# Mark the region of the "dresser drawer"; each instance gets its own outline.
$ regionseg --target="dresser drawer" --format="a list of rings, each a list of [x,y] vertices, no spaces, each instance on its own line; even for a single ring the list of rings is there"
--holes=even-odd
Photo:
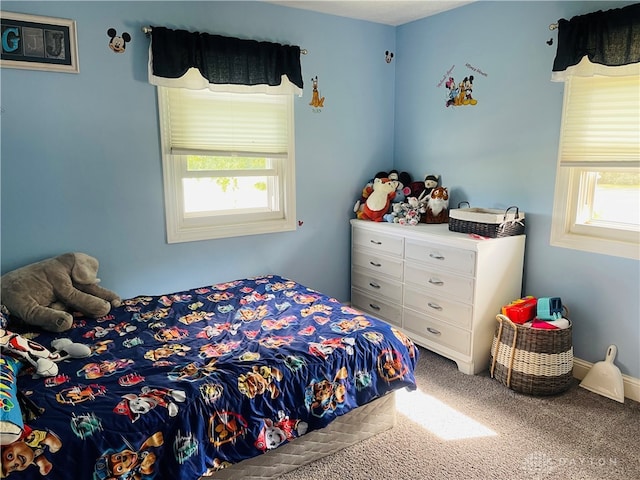
[[[454,350],[464,355],[468,355],[470,351],[470,345],[471,333],[467,331],[437,320],[431,317],[418,314],[410,310],[404,309],[403,314],[403,326],[407,331],[412,332],[429,341]]]
[[[364,293],[356,289],[352,289],[351,294],[351,305],[355,308],[362,310],[372,315],[388,322],[398,327],[401,327],[402,309],[401,305],[386,302],[375,297]]]
[[[398,236],[388,235],[371,231],[364,229],[354,228],[352,240],[354,245],[369,249],[374,251],[392,256],[403,257],[404,242],[404,238]]]
[[[407,240],[405,247],[405,258],[409,261],[417,261],[426,264],[447,269],[464,274],[473,276],[475,271],[475,265],[476,255],[474,251],[438,245],[438,244],[413,240]]]
[[[418,265],[408,264],[405,267],[404,277],[406,282],[422,287],[435,295],[443,294],[449,297],[463,302],[472,303],[473,299],[474,285],[474,280],[468,277],[464,277]]]
[[[358,268],[353,268],[351,274],[351,282],[353,286],[376,297],[384,297],[398,304],[402,303],[402,285],[399,281],[395,281]]]
[[[471,330],[472,324],[472,306],[468,304],[462,303],[432,295],[423,289],[418,289],[407,285],[404,290],[404,306],[412,309],[422,314],[429,315],[453,325],[461,328]]]
[[[352,252],[352,264],[356,266],[364,268],[377,274],[382,274],[402,281],[403,267],[403,262],[401,257],[396,258],[362,251],[357,249]]]

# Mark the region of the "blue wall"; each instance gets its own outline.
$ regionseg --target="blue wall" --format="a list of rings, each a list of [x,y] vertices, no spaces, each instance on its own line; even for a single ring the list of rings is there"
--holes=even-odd
[[[633,2],[481,2],[395,28],[388,26],[254,2],[2,2],[2,10],[76,19],[81,70],[78,75],[2,68],[1,272],[66,251],[84,251],[100,258],[102,284],[126,296],[166,292],[263,273],[279,273],[344,300],[349,300],[349,220],[358,191],[375,172],[395,167],[413,174],[438,173],[452,192],[452,204],[468,199],[474,206],[499,207],[516,204],[526,212],[528,227],[525,294],[562,297],[572,312],[576,356],[594,362],[603,359],[608,343],[618,344],[618,364],[623,372],[639,378],[639,262],[548,246],[563,86],[549,81],[555,49],[544,42],[558,36],[547,27],[558,19]],[[145,24],[301,45],[310,51],[302,60],[305,94],[296,100],[297,213],[302,225],[294,232],[168,245],[165,240],[161,165],[155,89],[145,81],[148,41],[139,29]],[[446,88],[438,85],[451,66],[456,80],[476,69],[474,90],[477,106],[445,108]],[[130,32],[133,38],[123,55],[114,54],[108,47],[107,28]],[[317,75],[326,106],[317,114],[308,104],[311,97],[310,78]],[[383,61],[386,49],[395,52],[392,64]]]
[[[99,258],[101,283],[126,297],[144,293],[162,293],[264,273],[280,273],[345,301],[349,299],[350,233],[348,224],[358,188],[375,171],[391,168],[393,160],[393,112],[394,68],[384,61],[384,52],[395,48],[395,31],[393,27],[253,2],[3,2],[2,10],[75,19],[77,23],[80,73],[72,74],[2,68],[2,272],[67,251],[84,251]],[[305,95],[295,99],[297,180],[297,215],[302,224],[295,232],[168,245],[166,241],[160,149],[155,88],[147,83],[148,40],[141,31],[142,25],[158,25],[298,45],[310,51],[302,60]],[[133,37],[124,54],[114,54],[108,47],[107,28],[129,32]],[[326,105],[319,114],[310,108],[312,76],[317,76]]]
[[[548,26],[561,18],[618,7],[635,2],[480,2],[397,27],[397,38],[395,141],[394,157],[396,168],[417,174],[438,173],[451,193],[451,207],[464,200],[477,207],[500,208],[517,205],[526,213],[527,231],[526,262],[524,294],[538,296],[560,296],[569,309],[574,326],[573,334],[574,352],[577,357],[593,362],[603,360],[609,343],[618,346],[617,364],[624,373],[640,378],[640,271],[638,261],[553,247],[549,244],[564,84],[549,81],[556,49],[557,31],[550,31]],[[446,107],[447,90],[442,79],[451,75],[458,82],[468,75],[474,75],[473,96],[479,102],[472,106]]]

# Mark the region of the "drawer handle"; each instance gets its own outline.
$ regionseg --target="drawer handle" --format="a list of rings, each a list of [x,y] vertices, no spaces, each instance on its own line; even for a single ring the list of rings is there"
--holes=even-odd
[[[442,307],[440,305],[430,302],[429,301],[427,305],[431,308],[440,311],[442,310]]]
[[[371,243],[375,245],[382,245],[382,242],[373,240],[370,240]]]
[[[442,335],[441,334],[441,332],[431,327],[427,327],[427,331],[432,334],[438,336]]]
[[[427,282],[433,285],[440,286],[444,285],[444,282],[440,280],[431,278]]]
[[[379,311],[381,309],[380,306],[370,303],[369,306],[374,310]]]
[[[430,252],[429,257],[438,260],[443,260],[446,258],[440,254],[436,253],[431,253]]]
[[[368,284],[373,288],[375,288],[378,289],[382,287],[378,284],[371,282]]]
[[[370,264],[375,267],[380,267],[383,266],[379,263],[376,263],[372,261],[370,261]]]

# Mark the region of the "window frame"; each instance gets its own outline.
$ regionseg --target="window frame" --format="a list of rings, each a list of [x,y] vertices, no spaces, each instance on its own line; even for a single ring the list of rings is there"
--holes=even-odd
[[[630,171],[637,172],[640,165],[640,155],[637,162],[622,162],[613,155],[608,159],[583,161],[563,161],[563,141],[565,132],[568,103],[571,92],[571,78],[565,81],[562,119],[554,196],[550,241],[551,245],[570,249],[640,260],[640,229],[605,221],[585,221],[584,211],[593,208],[594,192],[596,181],[593,172],[604,171]]]
[[[288,140],[287,153],[281,154],[250,152],[249,155],[262,156],[269,159],[276,176],[274,187],[281,214],[266,214],[257,210],[230,214],[228,210],[206,213],[202,212],[195,214],[185,212],[183,179],[192,177],[203,176],[203,171],[189,172],[187,166],[188,152],[180,151],[172,154],[170,142],[170,131],[169,108],[166,89],[172,88],[157,86],[158,114],[160,130],[167,243],[177,243],[292,231],[296,229],[294,115],[293,95],[283,95],[286,101]],[[193,151],[192,154],[217,156],[243,155],[247,152]],[[253,170],[252,174],[267,172],[263,170]],[[215,95],[221,92],[211,92]],[[247,93],[241,95],[254,95]]]
[[[557,173],[551,232],[551,245],[554,246],[589,252],[640,260],[640,233],[597,225],[586,225],[578,222],[577,215],[579,198],[581,194],[580,189],[581,175],[585,170],[579,167],[560,167]]]

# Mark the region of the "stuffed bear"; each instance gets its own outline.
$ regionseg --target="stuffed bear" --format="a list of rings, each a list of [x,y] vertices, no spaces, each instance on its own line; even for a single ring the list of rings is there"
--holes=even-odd
[[[369,220],[379,222],[383,222],[383,216],[388,213],[391,201],[394,198],[398,183],[397,181],[393,181],[377,178],[374,180],[373,191],[366,200],[362,210],[357,213],[359,219]]]
[[[98,260],[84,253],[68,253],[32,264],[7,273],[0,278],[2,302],[13,316],[27,324],[37,326],[49,331],[58,332],[65,331],[72,327],[73,317],[67,310],[77,311],[96,318],[107,315],[112,307],[120,306],[121,300],[117,294],[98,285],[97,273],[99,264]]]

